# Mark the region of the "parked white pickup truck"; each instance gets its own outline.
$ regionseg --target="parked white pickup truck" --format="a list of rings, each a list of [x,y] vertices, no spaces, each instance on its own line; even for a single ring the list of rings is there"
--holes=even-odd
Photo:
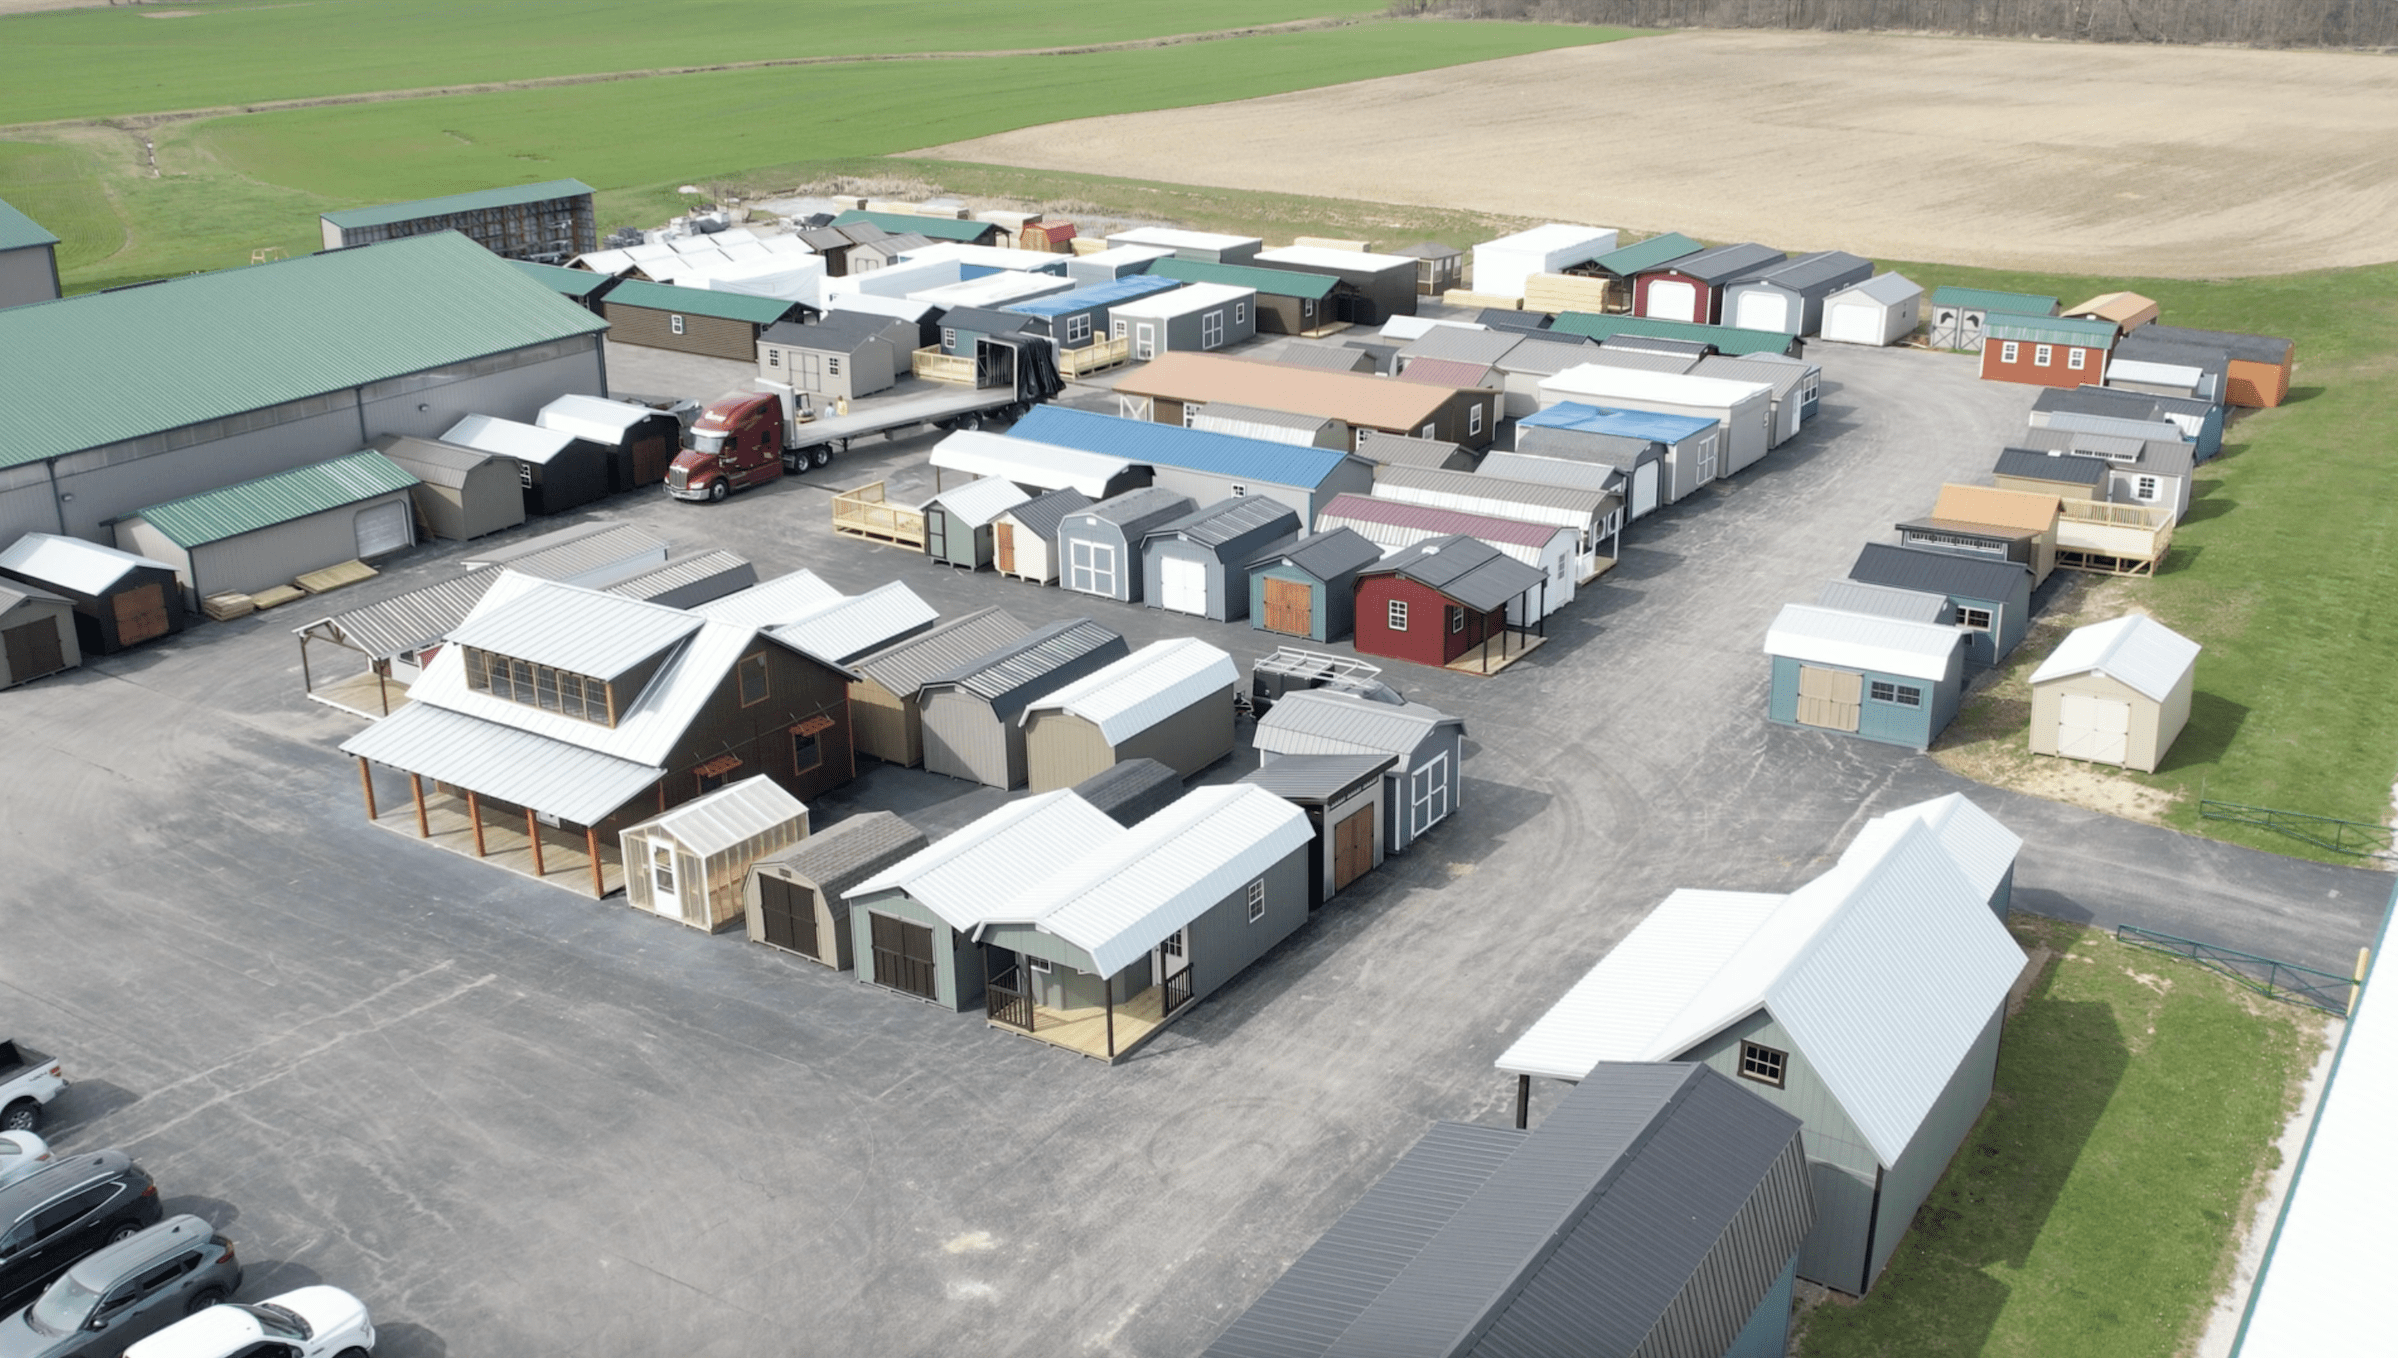
[[[0,1131],[35,1131],[40,1125],[44,1107],[69,1086],[60,1065],[50,1057],[12,1040],[0,1040]]]

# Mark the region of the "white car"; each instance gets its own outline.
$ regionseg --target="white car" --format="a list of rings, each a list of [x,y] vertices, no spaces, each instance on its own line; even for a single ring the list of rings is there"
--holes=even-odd
[[[123,1358],[295,1358],[366,1358],[375,1345],[375,1333],[366,1305],[342,1289],[322,1285],[302,1288],[258,1303],[228,1303],[212,1306],[140,1341],[125,1351]]]
[[[52,1153],[43,1138],[29,1131],[0,1132],[0,1188],[38,1171],[52,1163]]]

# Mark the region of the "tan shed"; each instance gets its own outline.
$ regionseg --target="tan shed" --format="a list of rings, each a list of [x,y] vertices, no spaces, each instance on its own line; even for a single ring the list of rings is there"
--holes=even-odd
[[[876,811],[852,816],[794,846],[755,861],[749,874],[744,901],[749,938],[844,971],[855,966],[848,904],[843,892],[917,852],[930,842],[925,834],[892,812]]]
[[[2010,490],[1950,483],[1943,486],[1931,516],[1936,520],[1958,523],[1987,525],[2014,530],[2032,536],[2032,559],[2025,563],[2033,570],[2035,587],[2044,582],[2055,568],[2061,496],[2051,493]]]
[[[2189,718],[2193,695],[2195,661],[2202,647],[2145,616],[2131,615],[2077,629],[2029,676],[2033,694],[2030,739],[2031,751],[2154,773]]]
[[[420,481],[411,491],[418,518],[435,538],[467,540],[521,524],[526,520],[520,461],[512,456],[472,449],[425,438],[386,436],[371,445]]]
[[[994,606],[961,616],[850,663],[850,707],[857,752],[907,768],[922,763],[923,731],[919,694],[924,681],[1019,639],[1030,630],[1024,623]]]
[[[2100,295],[2058,314],[2067,317],[2111,322],[2117,326],[2119,333],[2127,333],[2141,326],[2157,322],[2160,315],[2160,305],[2154,300],[2134,292],[2120,291]]]
[[[726,928],[745,917],[745,888],[754,862],[808,837],[808,808],[766,775],[759,775],[704,795],[620,832],[627,900],[631,906],[711,932]]]
[[[1034,793],[1072,787],[1125,759],[1148,757],[1188,778],[1231,754],[1234,743],[1234,691],[1239,682],[1239,668],[1225,651],[1191,637],[1154,642],[1026,705],[1022,714],[1028,784]]]

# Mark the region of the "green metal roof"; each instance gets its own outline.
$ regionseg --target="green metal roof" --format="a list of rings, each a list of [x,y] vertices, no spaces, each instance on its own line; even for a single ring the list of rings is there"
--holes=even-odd
[[[565,296],[580,298],[587,296],[611,280],[612,275],[583,269],[573,269],[528,261],[510,260],[512,265],[544,286]]]
[[[1147,270],[1150,275],[1169,278],[1186,283],[1211,283],[1250,288],[1263,294],[1321,300],[1328,296],[1342,281],[1333,276],[1260,267],[1168,258],[1161,258],[1151,263]]]
[[[54,244],[60,239],[5,201],[0,199],[0,251]]]
[[[0,446],[0,469],[603,329],[605,321],[535,282],[460,234],[443,232],[370,246],[184,277],[137,287],[0,310],[0,408],[11,412]]]
[[[1704,248],[1701,242],[1682,234],[1670,232],[1617,249],[1592,261],[1593,266],[1621,277],[1627,277],[1699,251]]]
[[[188,549],[409,488],[419,480],[377,451],[363,451],[139,510],[139,516],[178,545]]]
[[[518,205],[593,193],[592,187],[572,178],[504,187],[428,199],[359,208],[321,214],[323,220],[345,229],[368,227],[435,216]]]
[[[1760,353],[1789,354],[1799,338],[1785,333],[1639,317],[1568,312],[1558,315],[1550,328],[1559,333],[1584,335],[1603,341],[1618,334],[1693,341],[1714,345],[1722,355],[1742,356]]]
[[[1933,292],[1929,300],[1933,306],[1953,306],[1962,309],[2025,315],[2045,315],[2054,313],[2060,305],[2059,299],[2053,297],[1950,286],[1943,286]]]
[[[783,319],[798,304],[789,300],[668,285],[633,279],[622,280],[603,298],[603,305],[623,304],[668,312],[704,316],[767,325]]]
[[[831,225],[838,226],[861,222],[873,225],[893,234],[916,233],[933,240],[975,243],[996,228],[991,223],[853,209],[839,214]]]
[[[2040,315],[2020,315],[1992,312],[1985,315],[1984,338],[2111,349],[2117,337],[2117,328],[2113,322],[2087,320]]]

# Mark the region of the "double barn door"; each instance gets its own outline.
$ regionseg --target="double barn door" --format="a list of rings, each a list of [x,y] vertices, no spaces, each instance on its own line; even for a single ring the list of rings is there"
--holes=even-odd
[[[773,946],[815,958],[821,957],[813,892],[774,876],[761,872],[757,878],[760,889],[760,909],[763,941]]]
[[[928,1000],[937,998],[932,929],[928,926],[869,912],[873,973],[874,983]]]
[[[1268,576],[1263,582],[1264,626],[1266,630],[1293,636],[1313,636],[1313,615],[1313,587],[1305,583],[1280,579]]]
[[[153,582],[113,595],[109,600],[117,632],[117,645],[130,645],[166,634],[170,630],[163,585]]]

